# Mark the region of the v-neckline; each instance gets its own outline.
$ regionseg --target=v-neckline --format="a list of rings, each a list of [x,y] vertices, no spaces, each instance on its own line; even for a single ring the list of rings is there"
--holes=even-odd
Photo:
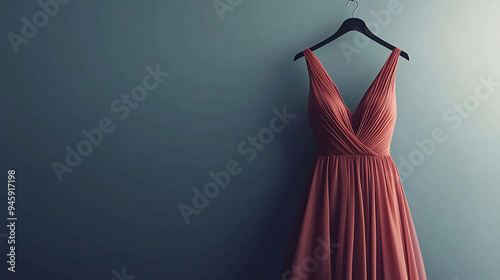
[[[358,110],[360,105],[362,104],[368,93],[386,67],[386,66],[391,58],[394,54],[399,48],[395,47],[392,51],[391,53],[386,60],[384,64],[372,82],[368,88],[364,93],[361,99],[357,105],[353,113],[351,111],[345,103],[340,92],[335,83],[320,61],[313,52],[310,48],[308,48],[302,52],[308,51],[313,57],[319,65],[324,74],[326,75],[334,87],[335,90],[343,105],[350,116],[350,118],[356,114]],[[352,128],[352,122],[351,124],[351,130]]]

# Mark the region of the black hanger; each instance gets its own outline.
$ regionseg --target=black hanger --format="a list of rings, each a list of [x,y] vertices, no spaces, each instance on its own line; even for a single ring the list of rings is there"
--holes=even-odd
[[[353,17],[348,19],[344,21],[338,31],[330,37],[319,43],[310,48],[311,52],[329,43],[350,31],[357,31],[363,34],[374,41],[382,45],[391,50],[395,50],[394,46],[384,41],[371,32],[363,20],[355,17],[355,12],[360,4],[355,0],[349,0],[346,5],[348,5],[351,1],[356,2],[357,6],[353,12]],[[407,53],[403,51],[401,51],[400,55],[409,61],[409,57]],[[295,61],[305,55],[301,52],[295,55],[294,61]]]

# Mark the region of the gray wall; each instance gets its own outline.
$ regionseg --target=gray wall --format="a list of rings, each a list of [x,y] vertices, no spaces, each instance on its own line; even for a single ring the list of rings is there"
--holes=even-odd
[[[21,279],[120,279],[123,268],[137,279],[279,279],[294,212],[316,150],[307,118],[308,75],[304,59],[293,62],[294,55],[331,35],[352,12],[355,4],[345,5],[345,1],[167,1],[150,0],[134,1],[66,1],[44,21],[38,1],[1,1],[1,38],[0,169],[6,181],[7,169],[16,169],[17,260],[15,275]],[[496,1],[361,1],[357,14],[382,38],[410,54],[410,62],[400,58],[396,80],[398,115],[391,152],[401,171],[429,279],[497,279],[500,272],[499,171],[500,40],[498,34],[500,2]],[[314,52],[340,88],[349,108],[354,109],[391,51],[352,32]],[[192,205],[195,191],[214,181],[209,173],[230,170],[229,182],[185,222],[178,205]],[[258,150],[251,147],[248,138],[265,134],[272,118],[285,109],[294,116]],[[0,230],[2,273],[6,273],[7,229]],[[146,81],[149,91],[140,86],[157,65],[163,74]],[[445,141],[428,140],[422,149],[418,143],[441,131]],[[23,27],[23,16],[33,23],[34,14],[40,28]],[[81,130],[92,131],[97,140],[91,145]],[[66,149],[88,154],[79,160]],[[0,194],[3,209],[7,208],[5,188]],[[340,47],[349,46],[356,51],[347,56]],[[63,173],[59,179],[53,166]],[[132,90],[138,101],[129,98]]]

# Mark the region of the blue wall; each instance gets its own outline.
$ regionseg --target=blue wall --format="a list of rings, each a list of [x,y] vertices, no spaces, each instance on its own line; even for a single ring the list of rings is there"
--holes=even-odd
[[[1,1],[1,38],[0,127],[1,171],[7,181],[7,169],[16,169],[16,274],[8,273],[5,260],[8,248],[7,228],[0,229],[1,275],[18,279],[93,279],[120,279],[127,275],[141,279],[278,279],[295,210],[316,150],[307,118],[308,75],[304,59],[293,62],[294,55],[331,35],[352,12],[354,3],[346,7],[345,1],[250,1],[246,0],[194,1],[111,1],[41,0],[42,6],[36,1]],[[364,19],[378,36],[409,53],[411,61],[400,58],[396,81],[398,116],[391,152],[400,169],[429,279],[497,279],[500,272],[499,165],[500,70],[498,1],[457,1],[361,1],[355,16]],[[339,88],[349,108],[354,109],[391,51],[352,32],[315,52]],[[446,134],[446,140],[423,148],[418,143],[431,137],[436,130]],[[7,190],[0,191],[2,221],[7,217]],[[205,187],[211,192],[207,199],[197,197]],[[181,215],[180,207],[192,215]]]

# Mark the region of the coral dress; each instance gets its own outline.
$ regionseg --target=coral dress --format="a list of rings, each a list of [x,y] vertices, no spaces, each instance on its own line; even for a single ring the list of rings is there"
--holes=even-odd
[[[309,73],[310,87],[308,106],[308,116],[316,144],[317,152],[296,216],[281,279],[298,280],[426,280],[426,275],[417,237],[397,167],[390,153],[390,146],[397,114],[395,88],[395,75],[400,49],[395,47],[353,114],[346,106],[338,89],[310,48],[304,51]]]

